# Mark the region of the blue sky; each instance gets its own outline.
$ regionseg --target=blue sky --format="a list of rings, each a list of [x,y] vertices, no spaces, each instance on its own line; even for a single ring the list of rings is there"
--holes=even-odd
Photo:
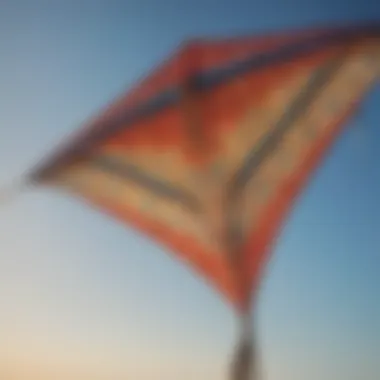
[[[0,373],[17,372],[18,379],[33,379],[34,374],[57,370],[72,379],[100,379],[121,378],[181,380],[223,378],[237,329],[231,311],[204,283],[152,242],[74,200],[44,189],[34,189],[0,210]],[[0,183],[6,183],[19,176],[63,137],[134,82],[162,59],[184,39],[191,36],[235,34],[343,21],[380,20],[380,5],[373,1],[322,0],[318,1],[182,1],[178,0],[94,1],[1,0],[0,6]],[[257,320],[264,370],[267,380],[351,380],[372,380],[380,376],[380,304],[378,295],[380,288],[380,204],[377,197],[380,192],[380,152],[376,147],[380,137],[380,89],[375,89],[322,165],[298,202],[276,247],[257,307]]]

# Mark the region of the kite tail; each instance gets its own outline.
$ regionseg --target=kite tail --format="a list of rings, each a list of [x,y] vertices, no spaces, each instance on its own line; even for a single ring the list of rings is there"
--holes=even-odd
[[[258,380],[258,373],[256,353],[255,347],[255,343],[253,337],[251,326],[251,322],[249,314],[241,316],[241,334],[240,339],[236,348],[232,364],[231,380]]]

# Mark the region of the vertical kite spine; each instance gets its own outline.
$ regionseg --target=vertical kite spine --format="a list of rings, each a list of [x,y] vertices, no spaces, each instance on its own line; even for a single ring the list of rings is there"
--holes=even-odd
[[[182,99],[181,101],[183,110],[185,135],[187,135],[189,144],[187,148],[187,152],[192,159],[192,161],[198,161],[201,157],[203,153],[202,148],[204,144],[203,133],[203,127],[200,112],[200,108],[198,100],[198,95],[194,85],[193,78],[199,69],[200,58],[199,60],[200,48],[197,42],[189,42],[185,48],[180,61],[182,73],[182,80],[181,87]]]

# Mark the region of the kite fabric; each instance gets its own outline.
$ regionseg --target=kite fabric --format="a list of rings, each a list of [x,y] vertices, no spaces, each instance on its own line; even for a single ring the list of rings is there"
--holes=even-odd
[[[281,227],[295,200],[359,103],[378,78],[380,66],[380,25],[308,30],[269,35],[224,39],[197,39],[181,46],[178,52],[128,93],[116,101],[30,174],[32,183],[57,187],[77,196],[92,205],[150,236],[180,258],[216,288],[242,317],[243,335],[231,376],[235,380],[249,380],[252,369],[252,346],[249,313],[260,282],[265,265]]]

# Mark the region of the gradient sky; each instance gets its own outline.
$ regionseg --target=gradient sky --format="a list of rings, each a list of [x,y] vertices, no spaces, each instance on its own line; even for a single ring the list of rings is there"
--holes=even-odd
[[[0,378],[5,380],[13,373],[15,380],[52,379],[86,379],[197,380],[224,379],[236,331],[232,312],[211,289],[156,245],[77,201],[47,190],[37,189],[25,193],[14,202],[0,208]],[[18,177],[64,136],[134,82],[189,36],[235,34],[344,21],[380,19],[380,3],[373,0],[264,1],[180,0],[103,0],[0,0],[0,183],[6,183]],[[266,380],[373,380],[380,377],[380,275],[380,204],[377,199],[380,192],[380,149],[380,92],[378,88],[370,96],[318,171],[296,206],[277,244],[256,311],[259,341]]]

